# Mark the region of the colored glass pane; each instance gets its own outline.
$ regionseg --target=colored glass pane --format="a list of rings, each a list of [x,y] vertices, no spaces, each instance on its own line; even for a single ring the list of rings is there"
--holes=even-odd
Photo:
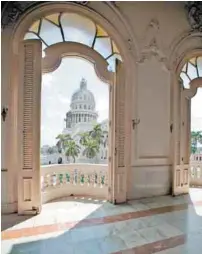
[[[108,70],[112,72],[115,72],[116,70],[115,60],[118,59],[121,61],[122,61],[122,59],[120,55],[119,54],[116,54],[112,55],[109,59],[108,57],[107,61],[109,65],[108,66]]]
[[[187,62],[183,67],[182,71],[185,72],[186,72],[187,68]]]
[[[112,54],[111,45],[110,39],[108,38],[96,38],[95,45],[94,44],[94,49],[100,53],[104,58],[106,58],[110,55]]]
[[[188,61],[194,65],[196,65],[196,57],[191,59]]]
[[[200,77],[202,77],[202,57],[198,57],[197,60],[197,65],[199,76]]]
[[[33,32],[38,33],[39,30],[40,20],[37,20],[37,21],[33,23],[31,27],[30,26],[29,31]]]
[[[112,47],[113,53],[115,53],[119,54],[119,51],[115,43],[114,42],[113,40],[112,43]]]
[[[102,28],[98,25],[96,25],[97,31],[97,32],[96,36],[103,37],[104,36],[108,36],[107,32]]]
[[[194,66],[190,63],[188,61],[187,74],[191,80],[192,80],[198,77],[196,66]]]
[[[50,21],[59,26],[59,13],[57,13],[55,14],[49,15],[45,17],[46,19]]]
[[[31,32],[29,32],[25,34],[24,39],[24,40],[35,39],[40,39],[37,35]]]
[[[190,85],[190,80],[189,79],[185,73],[181,73],[180,76],[183,82],[183,84],[184,88],[189,89],[190,87],[189,83]]]
[[[81,43],[91,47],[95,36],[96,31],[95,30],[95,26],[93,22],[89,19],[85,17],[81,16],[77,14],[71,13],[63,13],[61,17],[61,23],[64,33],[65,41],[71,41]]]
[[[58,43],[63,41],[62,35],[59,27],[56,26],[50,22],[44,19],[43,20],[41,26],[40,32],[40,36],[46,43],[46,44],[50,45]]]

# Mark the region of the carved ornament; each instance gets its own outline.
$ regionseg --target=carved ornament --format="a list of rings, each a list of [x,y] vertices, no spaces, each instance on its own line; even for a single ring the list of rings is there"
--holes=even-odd
[[[187,12],[188,22],[189,20],[190,25],[193,30],[197,30],[201,32],[202,32],[202,2],[200,1],[190,1],[185,3],[185,8]]]
[[[28,10],[36,6],[39,6],[45,3],[51,3],[51,1],[2,1],[1,17],[1,25],[2,29],[3,29],[8,26],[11,26],[16,23],[23,14]],[[71,1],[65,1],[68,3],[72,3],[82,5],[84,6],[88,4],[89,1],[75,1],[69,2]]]
[[[168,63],[167,59],[162,50],[161,42],[159,32],[160,26],[158,20],[154,19],[152,19],[149,24],[146,30],[145,37],[143,41],[142,42],[143,47],[142,47],[139,59],[139,60],[136,62],[140,64],[145,62],[145,61],[150,59],[153,57],[154,57],[166,67],[166,69],[170,69],[168,67]]]

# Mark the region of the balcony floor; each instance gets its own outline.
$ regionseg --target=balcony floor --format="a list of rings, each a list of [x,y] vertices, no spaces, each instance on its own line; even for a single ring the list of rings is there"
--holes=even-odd
[[[87,253],[98,254],[112,253],[137,254],[146,253],[175,254],[179,253],[201,254],[202,244],[202,189],[191,189],[189,195],[176,197],[166,196],[130,201],[127,204],[115,206],[104,201],[78,197],[65,198],[43,205],[42,214],[33,217],[25,216],[18,216],[14,214],[2,216],[2,254],[12,253],[41,254],[73,254]]]

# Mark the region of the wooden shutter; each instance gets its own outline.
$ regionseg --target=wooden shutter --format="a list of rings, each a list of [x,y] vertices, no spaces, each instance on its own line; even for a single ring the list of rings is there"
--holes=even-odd
[[[38,40],[28,40],[21,43],[19,58],[20,58],[19,65],[20,72],[19,93],[19,131],[19,163],[20,161],[18,184],[18,214],[30,214],[40,212],[41,208],[41,200],[40,177],[40,119],[41,85],[41,70],[42,48],[41,42]]]
[[[126,122],[125,117],[125,79],[123,65],[119,60],[116,60],[116,76],[114,90],[115,99],[114,102],[114,120],[115,124],[114,129],[114,141],[115,146],[114,155],[114,165],[113,163],[114,171],[114,203],[122,203],[126,201],[126,176],[125,157],[125,153],[128,151],[125,151],[125,126]]]
[[[177,116],[178,116],[176,127],[177,127],[175,139],[175,158],[173,166],[173,195],[177,195],[190,192],[189,191],[189,181],[190,167],[189,163],[190,157],[190,98],[186,98],[183,88],[181,88],[179,92],[178,101],[178,112]]]

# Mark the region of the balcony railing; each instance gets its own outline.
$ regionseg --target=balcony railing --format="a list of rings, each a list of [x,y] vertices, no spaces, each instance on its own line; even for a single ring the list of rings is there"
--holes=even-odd
[[[108,191],[108,165],[94,164],[59,164],[55,165],[41,166],[41,182],[42,198],[42,202],[45,203],[53,199],[72,195],[79,196],[86,196],[98,198],[102,198],[106,199]]]
[[[190,162],[190,186],[197,187],[202,187],[202,161],[192,160]]]

